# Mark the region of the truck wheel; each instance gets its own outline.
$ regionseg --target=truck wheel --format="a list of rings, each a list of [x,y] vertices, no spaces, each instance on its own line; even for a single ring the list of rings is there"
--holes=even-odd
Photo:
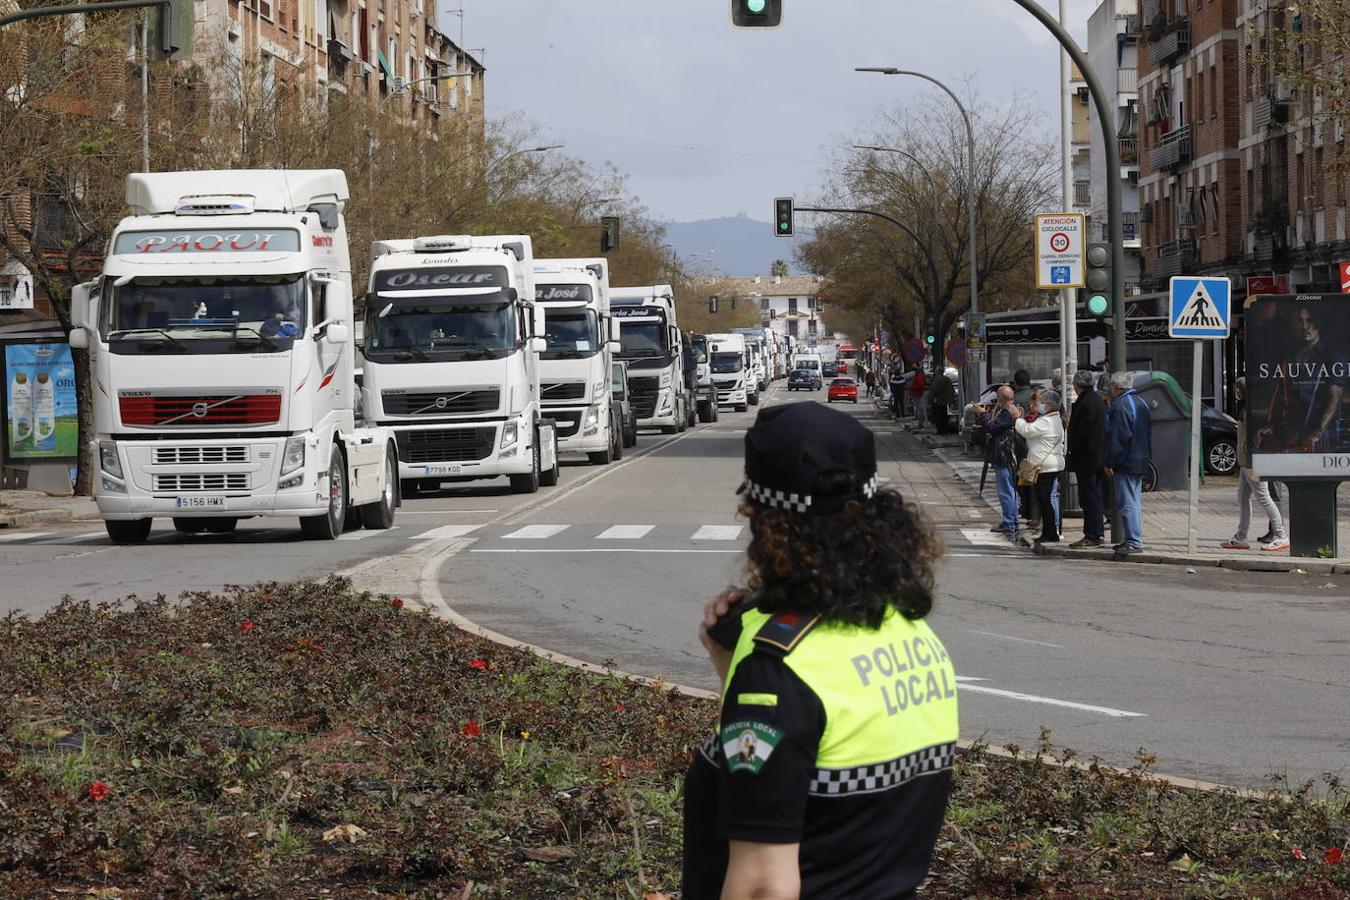
[[[623,438],[623,446],[630,448],[636,446],[638,442],[638,432],[635,424],[631,429],[625,431]]]
[[[398,500],[397,488],[398,480],[392,452],[386,452],[384,487],[379,501],[359,507],[360,519],[365,528],[373,530],[385,530],[392,527]]]
[[[700,401],[698,404],[698,416],[700,421],[704,423],[711,423],[714,419],[713,413],[709,407],[713,405],[707,401]]]
[[[329,499],[328,511],[322,515],[302,517],[300,521],[303,536],[308,539],[319,540],[334,540],[342,534],[346,523],[347,513],[347,485],[345,461],[345,454],[342,448],[336,444],[332,447],[328,470],[321,479],[320,484],[326,482]]]
[[[153,519],[145,518],[131,521],[119,521],[105,520],[105,528],[113,544],[124,545],[144,544],[150,533]]]
[[[540,450],[537,437],[532,456],[532,471],[526,474],[509,476],[511,492],[521,494],[531,494],[538,491],[540,484]]]
[[[736,412],[746,412],[748,408],[747,404],[738,404],[734,407]]]
[[[683,433],[687,428],[687,418],[683,402],[677,404],[675,412],[676,426],[676,433]]]
[[[598,466],[608,465],[613,460],[614,454],[614,449],[611,441],[611,445],[604,450],[600,451],[590,452],[587,454],[590,464]]]
[[[625,443],[622,433],[622,429],[620,424],[611,422],[611,438],[610,455],[612,461],[622,460],[624,455],[623,450]]]
[[[229,534],[235,532],[240,519],[232,517],[218,517],[201,520],[207,533],[216,534]]]
[[[750,406],[759,406],[759,397],[758,393],[748,396],[748,402]]]
[[[190,534],[198,534],[207,531],[207,520],[198,518],[174,517],[172,520],[175,530],[181,533]]]

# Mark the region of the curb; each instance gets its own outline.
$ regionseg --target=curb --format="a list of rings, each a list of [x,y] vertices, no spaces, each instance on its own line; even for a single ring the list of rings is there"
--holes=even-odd
[[[11,529],[19,529],[38,524],[69,522],[76,518],[74,512],[68,509],[39,509],[6,514],[0,514],[0,528]]]
[[[1326,575],[1337,574],[1350,574],[1350,564],[1323,561],[1285,558],[1281,559],[1243,558],[1222,559],[1147,552],[1121,556],[1110,550],[1073,550],[1061,547],[1042,547],[1042,555],[1055,557],[1139,564],[1173,565],[1193,567],[1220,568],[1232,571]]]

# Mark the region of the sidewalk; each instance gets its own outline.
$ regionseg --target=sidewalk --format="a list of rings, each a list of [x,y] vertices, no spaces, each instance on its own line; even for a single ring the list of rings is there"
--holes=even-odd
[[[99,518],[97,507],[92,498],[86,497],[52,496],[39,491],[17,490],[0,490],[0,531],[78,520]]]

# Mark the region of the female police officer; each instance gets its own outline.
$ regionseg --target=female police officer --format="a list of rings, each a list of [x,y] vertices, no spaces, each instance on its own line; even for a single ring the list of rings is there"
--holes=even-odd
[[[701,634],[724,685],[719,729],[695,756],[686,780],[684,874],[685,900],[708,898],[897,898],[911,896],[924,877],[945,810],[957,727],[956,676],[947,652],[923,619],[932,606],[933,566],[941,548],[920,514],[893,491],[878,487],[873,434],[854,418],[813,402],[765,408],[747,434],[742,512],[750,522],[749,591],[730,590],[708,605]]]

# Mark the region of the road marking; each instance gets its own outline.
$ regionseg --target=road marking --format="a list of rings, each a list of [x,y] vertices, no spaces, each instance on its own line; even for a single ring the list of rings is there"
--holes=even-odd
[[[1147,714],[1088,704],[1080,703],[1001,689],[970,683],[971,679],[958,675],[957,680],[962,690],[1026,702],[1062,707],[1097,713],[1113,717],[1147,717]]]
[[[527,525],[513,532],[503,535],[503,539],[514,539],[537,540],[550,538],[566,530],[569,525]]]
[[[468,552],[473,553],[520,554],[563,554],[586,553],[634,553],[657,554],[739,554],[743,551],[736,549],[673,549],[627,548],[612,547],[614,548],[586,548],[566,549],[562,548],[538,549],[474,549]]]
[[[397,514],[399,516],[443,516],[463,514],[488,514],[500,512],[496,509],[455,509],[433,510],[408,510],[400,508]]]
[[[1053,643],[1022,638],[990,632],[977,630],[966,630],[970,633],[992,637],[1010,641],[1052,648],[1064,649],[1063,645]]]
[[[50,532],[40,532],[34,533],[21,531],[11,534],[0,534],[0,542],[11,542],[29,540],[36,540],[56,533]]]
[[[415,540],[419,542],[449,540],[461,538],[482,527],[481,525],[453,524],[436,528],[416,536]]]
[[[690,541],[729,541],[738,539],[745,526],[737,525],[728,526],[724,525],[703,525],[691,536]]]
[[[391,526],[391,529],[381,530],[364,529],[357,531],[346,533],[338,537],[337,540],[342,541],[357,541],[376,536],[380,534],[386,534],[390,531],[395,530],[400,526]]]
[[[1006,546],[1011,544],[1005,535],[978,529],[961,528],[960,531],[964,538],[970,543],[977,546]]]
[[[634,540],[643,538],[655,528],[651,525],[615,525],[596,536],[596,540]]]

